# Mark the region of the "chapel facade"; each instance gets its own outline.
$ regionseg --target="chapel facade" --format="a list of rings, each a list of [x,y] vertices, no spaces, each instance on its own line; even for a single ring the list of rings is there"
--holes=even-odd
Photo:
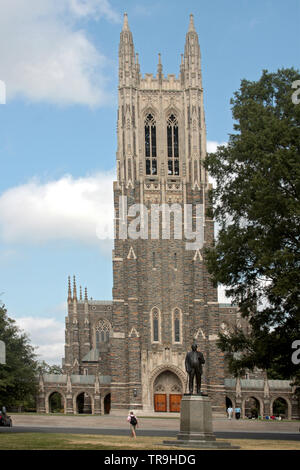
[[[235,381],[227,372],[223,353],[217,347],[218,333],[242,322],[236,307],[219,303],[217,289],[212,284],[203,260],[203,247],[214,242],[214,221],[206,215],[210,185],[203,164],[206,154],[206,135],[200,51],[198,36],[191,15],[178,77],[172,74],[165,76],[160,55],[156,75],[149,74],[141,75],[138,56],[135,52],[132,34],[125,13],[119,48],[119,99],[117,129],[117,179],[114,183],[115,233],[113,256],[113,301],[100,301],[89,299],[86,292],[78,291],[75,278],[68,286],[68,313],[66,319],[65,356],[63,360],[64,375],[40,377],[39,411],[49,412],[49,397],[56,392],[62,394],[65,413],[77,413],[79,409],[97,414],[126,412],[133,408],[138,414],[156,412],[179,412],[181,396],[186,392],[185,356],[195,338],[206,360],[202,379],[202,391],[210,396],[214,415],[226,415],[226,396],[234,406],[241,404],[244,397],[240,381]],[[255,393],[260,396],[262,408],[270,413],[271,394],[263,379],[256,392],[248,388],[247,394]],[[192,232],[200,225],[204,244],[194,247],[185,231],[185,221],[190,215]],[[289,399],[290,414],[293,414],[291,389],[286,385],[285,389],[277,392]],[[129,236],[130,228],[135,228],[136,237]],[[169,237],[163,234],[169,222]],[[185,207],[190,207],[191,212],[187,214]],[[153,205],[158,210],[152,215]],[[83,397],[79,406],[78,396]],[[171,212],[164,213],[168,206]]]

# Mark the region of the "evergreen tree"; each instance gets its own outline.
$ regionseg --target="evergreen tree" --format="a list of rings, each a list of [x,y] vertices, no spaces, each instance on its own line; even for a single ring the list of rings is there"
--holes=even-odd
[[[208,154],[205,165],[210,174],[216,180],[216,188],[211,191],[212,208],[209,215],[214,217],[220,228],[215,245],[205,250],[206,262],[215,285],[219,283],[226,285],[226,293],[238,305],[243,317],[249,319],[250,331],[247,335],[241,328],[234,328],[229,335],[220,334],[219,346],[229,357],[231,371],[237,374],[247,368],[257,367],[269,370],[274,378],[299,378],[299,365],[292,363],[292,342],[300,339],[300,108],[291,97],[295,91],[292,86],[295,81],[300,79],[299,71],[290,68],[271,73],[264,71],[259,81],[242,80],[240,88],[231,100],[235,134],[230,134],[228,145],[219,147],[215,153]]]

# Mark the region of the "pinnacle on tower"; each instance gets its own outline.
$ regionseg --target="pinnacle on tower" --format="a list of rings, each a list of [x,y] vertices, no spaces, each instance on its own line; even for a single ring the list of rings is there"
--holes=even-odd
[[[82,300],[82,287],[80,284],[80,300]]]
[[[71,284],[70,276],[68,276],[68,301],[69,303],[72,299]]]
[[[73,300],[77,300],[77,294],[76,281],[75,274],[73,277]]]
[[[85,294],[84,299],[87,303],[88,300],[87,287],[85,287]]]
[[[127,13],[124,13],[124,19],[123,28],[120,35],[119,54],[119,82],[120,86],[132,86],[135,84],[136,76],[136,64],[135,62],[136,58],[135,54],[132,34],[129,27]]]
[[[125,31],[129,31],[130,30],[129,27],[128,21],[128,17],[127,13],[124,13],[123,29],[121,30]]]
[[[188,32],[195,32],[194,19],[194,15],[192,14],[190,14],[190,19],[189,28]]]
[[[136,67],[136,71],[137,81],[139,76],[140,71],[139,56],[138,52],[137,54],[136,52],[136,63],[135,61]]]
[[[184,82],[187,87],[202,87],[201,80],[201,64],[200,49],[198,35],[195,29],[194,22],[194,17],[191,13],[190,18],[189,28],[186,37],[185,47],[184,54],[184,66],[181,65],[182,75],[183,78],[183,69],[184,71]]]
[[[159,60],[157,68],[157,75],[160,82],[161,84],[162,80],[162,71],[163,69],[161,61],[161,55],[160,53],[158,54]]]

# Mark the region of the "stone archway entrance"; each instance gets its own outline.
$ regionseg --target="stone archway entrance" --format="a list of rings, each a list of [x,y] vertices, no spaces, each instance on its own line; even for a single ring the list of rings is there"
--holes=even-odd
[[[229,407],[233,408],[233,404],[231,399],[227,396],[225,398],[225,402],[226,412]]]
[[[275,400],[274,400],[272,408],[273,408],[273,416],[274,414],[277,418],[279,416],[286,419],[288,418],[288,405],[287,401],[283,398],[281,397],[279,397]]]
[[[104,399],[104,414],[108,414],[110,413],[111,405],[111,395],[110,393],[106,395]]]
[[[49,395],[48,401],[49,405],[49,412],[52,413],[64,413],[64,401],[63,397],[60,393],[55,391]]]
[[[154,410],[157,412],[180,412],[180,404],[183,392],[181,382],[177,375],[173,372],[166,370],[159,374],[154,383],[153,396],[154,394]]]
[[[91,398],[89,394],[85,392],[83,392],[79,394],[76,399],[76,410],[78,414],[90,414],[92,413],[92,409]]]
[[[258,399],[252,396],[253,397],[248,397],[245,401],[245,407],[244,414],[245,412],[245,417],[252,418],[259,418],[257,417],[261,415],[260,403]]]

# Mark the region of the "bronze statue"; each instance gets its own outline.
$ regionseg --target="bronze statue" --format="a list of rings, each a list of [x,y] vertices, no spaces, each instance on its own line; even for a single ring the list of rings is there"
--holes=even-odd
[[[189,394],[193,394],[194,377],[196,376],[197,391],[197,395],[201,395],[201,376],[203,371],[202,366],[205,362],[204,356],[201,351],[197,351],[197,345],[195,339],[191,347],[193,349],[186,354],[185,363],[186,370],[188,374],[189,380]]]

